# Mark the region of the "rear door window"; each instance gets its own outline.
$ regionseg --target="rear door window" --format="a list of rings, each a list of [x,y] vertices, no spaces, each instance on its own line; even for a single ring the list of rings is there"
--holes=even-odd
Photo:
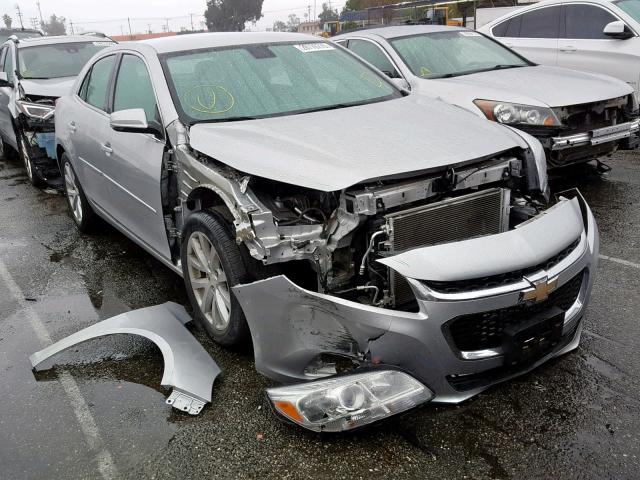
[[[81,96],[87,103],[103,111],[107,111],[107,96],[111,75],[115,60],[115,55],[111,55],[97,61],[93,66],[90,73],[85,90]]]
[[[604,35],[603,30],[607,24],[619,20],[613,14],[598,6],[582,4],[577,4],[573,5],[565,5],[565,18],[566,38],[575,39],[607,39],[608,37]]]
[[[527,12],[521,15],[521,23],[519,37],[524,38],[559,38],[559,32],[560,16],[561,6],[552,6],[554,7],[542,8]]]

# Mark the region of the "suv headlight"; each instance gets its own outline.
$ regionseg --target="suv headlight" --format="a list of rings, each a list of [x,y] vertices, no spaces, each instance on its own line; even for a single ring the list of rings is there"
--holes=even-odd
[[[511,125],[528,125],[551,126],[562,126],[552,109],[548,107],[533,106],[488,100],[475,99],[474,103],[485,115],[489,120]]]
[[[299,425],[314,431],[338,432],[357,428],[410,409],[433,398],[433,392],[409,375],[396,370],[385,370],[343,376],[301,384],[268,389],[267,394],[276,412]]]
[[[28,102],[24,101],[16,101],[18,108],[19,106],[20,111],[29,117],[38,119],[43,120],[47,120],[54,116],[55,110],[55,106],[37,103]]]

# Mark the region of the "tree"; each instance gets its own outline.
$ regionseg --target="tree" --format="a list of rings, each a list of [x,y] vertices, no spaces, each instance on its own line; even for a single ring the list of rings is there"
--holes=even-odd
[[[288,31],[293,32],[297,32],[300,21],[299,17],[295,14],[289,14],[288,19],[286,26]]]
[[[287,24],[284,22],[280,20],[278,20],[273,23],[273,31],[278,32],[283,32],[287,31]]]
[[[48,22],[45,21],[41,22],[41,27],[44,32],[48,35],[52,36],[57,35],[66,35],[65,18],[54,14],[52,14]]]
[[[322,12],[318,16],[319,23],[321,28],[323,28],[325,22],[334,21],[338,20],[339,16],[337,10],[330,8],[327,3],[322,3]]]
[[[343,11],[357,11],[362,10],[373,7],[378,7],[398,3],[402,0],[348,0],[346,3]]]
[[[10,29],[12,25],[12,18],[8,14],[4,14],[2,18],[3,21],[6,27],[6,28]]]
[[[243,31],[247,22],[255,22],[262,17],[262,10],[263,0],[208,0],[205,16],[207,27],[210,31]]]

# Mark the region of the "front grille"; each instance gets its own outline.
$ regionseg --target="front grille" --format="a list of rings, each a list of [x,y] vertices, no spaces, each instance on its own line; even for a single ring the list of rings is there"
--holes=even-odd
[[[520,282],[524,277],[542,270],[549,270],[558,264],[570,255],[580,243],[580,237],[570,245],[555,255],[544,261],[534,266],[519,270],[496,275],[473,279],[451,282],[424,281],[423,283],[430,288],[439,292],[446,293],[457,293],[488,289]]]
[[[504,331],[507,327],[525,322],[534,315],[553,307],[557,307],[566,312],[576,301],[581,289],[585,272],[583,271],[572,279],[551,293],[545,301],[534,303],[526,303],[491,311],[461,316],[454,319],[444,326],[445,334],[449,335],[456,347],[461,351],[473,351],[499,348],[502,344]]]
[[[565,134],[587,132],[596,129],[613,125],[627,121],[629,97],[621,97],[605,101],[585,104],[573,105],[555,109],[568,131],[562,132]]]
[[[509,203],[509,191],[505,189],[495,188],[392,214],[385,216],[389,233],[390,253],[394,254],[414,248],[464,240],[476,237],[500,233],[508,227],[508,218],[507,207]],[[402,276],[394,272],[390,272],[390,280],[395,305],[401,305],[414,299],[409,285]]]

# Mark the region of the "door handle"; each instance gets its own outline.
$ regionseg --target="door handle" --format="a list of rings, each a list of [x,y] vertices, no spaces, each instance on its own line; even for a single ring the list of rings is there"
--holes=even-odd
[[[572,46],[562,46],[564,47],[560,47],[560,51],[569,53],[577,51],[577,48]]]
[[[110,156],[113,152],[113,150],[109,142],[102,144],[101,145],[101,150],[108,156]]]
[[[71,134],[75,133],[77,130],[77,126],[75,122],[73,121],[69,123],[68,126]]]

